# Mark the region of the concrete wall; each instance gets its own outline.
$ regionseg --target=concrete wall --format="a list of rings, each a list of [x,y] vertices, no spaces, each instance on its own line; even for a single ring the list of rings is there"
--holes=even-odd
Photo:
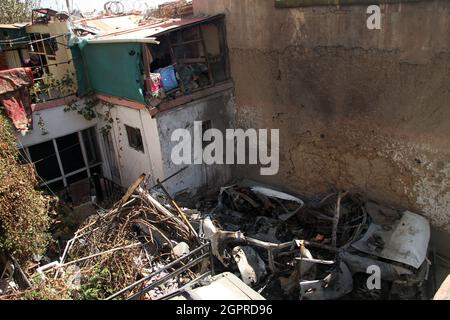
[[[186,165],[175,165],[172,161],[171,156],[172,148],[178,143],[171,141],[172,132],[179,128],[185,128],[189,130],[192,136],[194,121],[204,121],[211,120],[212,127],[223,131],[234,126],[234,107],[231,90],[227,90],[157,114],[153,119],[146,109],[139,110],[116,105],[109,110],[114,121],[111,130],[118,165],[120,172],[122,186],[127,187],[132,184],[141,173],[146,173],[150,178],[151,183],[156,184],[157,179],[161,180],[173,174]],[[231,179],[231,166],[217,165],[208,166],[191,164],[174,178],[169,180],[164,184],[170,193],[176,196],[187,196],[187,198],[200,194],[206,190],[211,190],[219,187]],[[144,152],[140,152],[129,146],[125,125],[140,129],[144,146]],[[99,121],[98,127],[104,126],[103,121]]]
[[[114,121],[110,132],[114,148],[114,159],[119,170],[121,186],[127,187],[134,182],[141,173],[150,174],[153,181],[164,176],[162,166],[161,150],[156,120],[151,118],[148,110],[138,110],[121,106],[114,106],[109,110]],[[17,134],[18,146],[30,146],[86,129],[93,126],[97,127],[97,138],[103,162],[103,176],[113,180],[109,167],[106,146],[101,129],[106,123],[102,116],[89,121],[74,111],[63,111],[67,106],[63,105],[33,112],[33,129],[24,136]],[[125,125],[140,129],[144,145],[144,152],[137,151],[129,146]],[[99,104],[97,110],[101,115],[109,107]],[[83,99],[76,103],[82,105]]]
[[[237,126],[245,128],[280,128],[280,170],[277,176],[261,177],[257,168],[241,168],[238,174],[289,188],[298,192],[322,193],[333,187],[361,192],[372,198],[421,213],[427,216],[438,229],[450,231],[450,109],[448,105],[450,98],[450,2],[433,0],[407,4],[382,5],[382,30],[368,30],[366,26],[366,6],[336,6],[283,9],[275,9],[273,0],[194,0],[194,12],[208,14],[225,13],[232,75],[235,85],[235,100],[237,112]]]
[[[179,128],[183,128],[188,129],[193,137],[194,121],[211,121],[211,127],[225,132],[225,128],[234,128],[234,108],[232,92],[227,90],[197,101],[192,102],[169,111],[164,112],[156,115],[161,149],[161,153],[164,171],[164,177],[167,177],[186,166],[184,164],[176,165],[172,162],[171,157],[172,148],[179,142],[171,142],[171,136],[173,131]],[[231,179],[231,166],[216,164],[215,165],[195,164],[191,164],[174,178],[169,180],[166,184],[169,191],[174,194],[191,196],[198,195],[222,186]]]

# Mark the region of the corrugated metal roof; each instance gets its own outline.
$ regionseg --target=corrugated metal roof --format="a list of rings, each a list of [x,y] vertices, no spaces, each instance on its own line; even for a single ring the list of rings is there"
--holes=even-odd
[[[196,18],[169,19],[162,21],[158,21],[139,26],[138,27],[120,31],[97,35],[94,39],[127,39],[134,38],[139,39],[151,37],[155,37],[162,34],[173,30],[207,21],[212,20],[219,17],[224,15],[218,15],[214,16],[211,16]]]
[[[134,15],[128,15],[108,17],[99,18],[91,19],[81,19],[75,22],[79,24],[84,25],[95,28],[100,32],[106,33],[110,33],[116,31],[129,29],[137,27],[139,22],[143,17],[142,15],[138,15],[132,14]]]

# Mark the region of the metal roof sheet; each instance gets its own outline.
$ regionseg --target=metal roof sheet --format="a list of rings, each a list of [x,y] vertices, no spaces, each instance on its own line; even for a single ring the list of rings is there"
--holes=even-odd
[[[134,28],[138,26],[138,22],[144,17],[141,15],[129,14],[131,15],[126,15],[118,16],[97,18],[83,19],[76,21],[76,23],[90,27],[95,28],[101,33],[107,33]]]
[[[138,39],[151,37],[155,37],[169,31],[203,22],[215,19],[224,15],[218,15],[214,16],[211,16],[195,18],[181,18],[154,21],[150,23],[133,28],[125,30],[121,30],[114,32],[101,34],[96,36],[95,39],[125,39],[134,38]]]

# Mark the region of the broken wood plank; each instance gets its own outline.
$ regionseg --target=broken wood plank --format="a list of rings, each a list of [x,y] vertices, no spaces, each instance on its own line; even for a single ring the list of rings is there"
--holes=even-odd
[[[210,82],[210,83],[213,87],[215,84],[215,82],[212,73],[210,62],[208,57],[208,53],[206,47],[205,40],[204,42],[204,37],[201,25],[199,25],[198,28],[200,36],[202,46],[203,50],[207,65],[208,70],[208,74]]]
[[[142,173],[136,180],[128,189],[124,196],[121,199],[116,210],[119,211],[125,202],[127,202],[130,197],[139,186],[144,180],[146,176],[145,173]]]
[[[195,43],[199,43],[203,40],[199,39],[195,39],[193,40],[185,41],[183,42],[171,43],[172,48],[173,47],[186,45]]]
[[[137,191],[143,198],[147,200],[152,204],[162,213],[173,220],[179,225],[187,232],[189,232],[189,227],[182,222],[179,218],[162,205],[155,199],[146,191],[141,187],[138,187]]]
[[[94,254],[75,260],[65,263],[61,265],[58,265],[58,267],[65,267],[72,264],[79,262],[96,257],[104,254],[108,254],[116,251],[126,249],[135,247],[140,246],[143,244],[139,242],[140,243],[136,243],[120,247],[115,248],[98,253]]]
[[[196,231],[190,223],[183,211],[179,207],[171,196],[158,179],[157,180],[158,185],[166,195],[174,208],[178,213],[182,219],[186,224],[189,228],[189,230],[190,234],[194,236],[197,241],[201,244],[201,242]]]

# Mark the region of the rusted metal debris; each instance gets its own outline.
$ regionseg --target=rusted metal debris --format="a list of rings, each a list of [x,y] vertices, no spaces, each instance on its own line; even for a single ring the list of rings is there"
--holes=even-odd
[[[430,264],[426,257],[430,234],[429,224],[423,217],[407,211],[402,212],[365,200],[359,195],[346,192],[336,192],[319,199],[303,201],[296,197],[256,184],[246,182],[222,188],[219,197],[219,203],[202,221],[200,235],[210,240],[213,253],[224,269],[239,272],[244,280],[256,290],[261,290],[265,296],[272,298],[303,299],[376,298],[422,298]],[[380,272],[381,289],[367,287],[367,280],[375,268]],[[253,248],[246,254],[241,253],[241,248]],[[247,258],[249,254],[254,257],[252,262]],[[267,273],[262,272],[267,268]]]

